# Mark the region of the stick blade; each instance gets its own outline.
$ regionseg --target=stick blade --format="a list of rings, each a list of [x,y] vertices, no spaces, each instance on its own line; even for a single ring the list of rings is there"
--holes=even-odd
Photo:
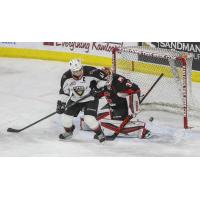
[[[13,132],[17,133],[21,131],[20,130],[11,128],[9,128],[8,127],[7,132]]]

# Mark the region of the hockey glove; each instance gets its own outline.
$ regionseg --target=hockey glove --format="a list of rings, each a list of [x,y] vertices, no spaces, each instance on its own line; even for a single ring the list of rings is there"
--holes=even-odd
[[[101,92],[102,91],[96,88],[93,88],[90,92],[91,96],[95,97],[96,99],[98,97]]]
[[[90,92],[91,96],[96,97],[94,98],[98,98],[100,94],[103,90],[102,88],[98,89],[97,86],[97,82],[96,81],[92,81],[90,84],[91,91]]]
[[[66,104],[65,102],[61,102],[59,99],[57,102],[57,107],[56,112],[59,114],[63,114],[65,112]]]

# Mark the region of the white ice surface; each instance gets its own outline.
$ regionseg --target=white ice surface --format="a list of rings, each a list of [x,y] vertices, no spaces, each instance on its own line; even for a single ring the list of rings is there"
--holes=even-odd
[[[77,126],[73,138],[68,141],[58,141],[58,135],[63,131],[58,114],[20,133],[9,133],[6,131],[8,127],[17,128],[21,128],[55,111],[59,88],[61,75],[66,71],[66,64],[61,62],[46,61],[26,59],[18,59],[0,58],[0,156],[200,156],[200,124],[198,119],[194,120],[195,128],[187,130],[181,128],[182,123],[177,123],[174,114],[159,112],[149,112],[141,113],[140,118],[147,121],[150,116],[153,116],[155,119],[153,123],[148,123],[148,127],[152,130],[154,137],[148,140],[142,140],[135,138],[118,138],[114,141],[108,141],[102,144],[97,141],[93,140],[93,132],[88,132],[80,131],[78,125],[80,119],[74,119]],[[193,89],[199,100],[200,84],[194,84]]]

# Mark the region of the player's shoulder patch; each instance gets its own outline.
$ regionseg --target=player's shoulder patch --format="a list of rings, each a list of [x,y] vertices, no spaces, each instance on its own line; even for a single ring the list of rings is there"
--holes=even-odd
[[[105,73],[101,70],[97,68],[90,66],[85,66],[83,67],[84,71],[84,75],[86,76],[90,76],[100,79],[104,79],[105,77]]]
[[[90,66],[83,66],[84,75],[92,75],[97,69],[97,68]]]

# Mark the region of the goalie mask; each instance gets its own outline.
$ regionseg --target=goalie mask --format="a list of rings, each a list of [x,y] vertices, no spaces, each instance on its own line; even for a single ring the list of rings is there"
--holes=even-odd
[[[103,72],[107,75],[105,76],[108,76],[112,75],[112,73],[111,69],[107,67],[104,67],[100,70],[105,71]]]
[[[80,60],[78,59],[74,59],[76,60],[71,60],[69,63],[69,67],[72,74],[73,78],[78,80],[82,78],[83,74],[83,67]]]

